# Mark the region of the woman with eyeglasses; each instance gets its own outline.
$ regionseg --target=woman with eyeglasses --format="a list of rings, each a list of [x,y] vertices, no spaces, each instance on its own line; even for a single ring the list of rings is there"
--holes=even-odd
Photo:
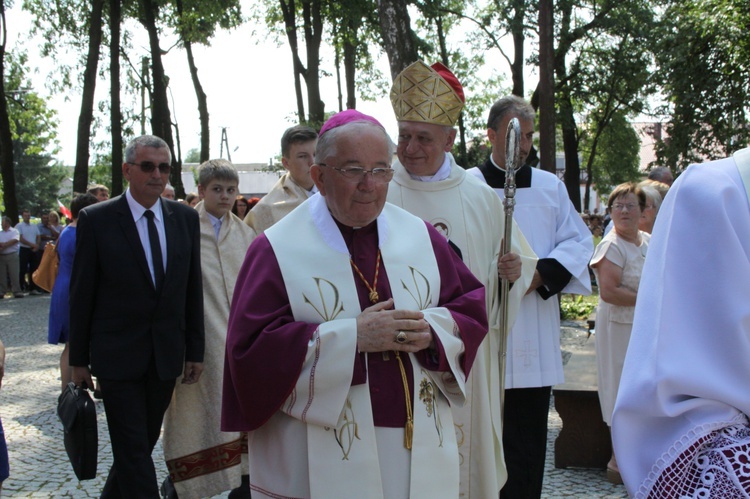
[[[249,205],[248,201],[245,197],[241,195],[237,195],[236,199],[231,210],[233,214],[234,214],[244,221],[246,215],[249,210]]]
[[[646,194],[633,182],[618,185],[609,196],[608,204],[614,228],[603,238],[595,250],[590,265],[595,274],[599,289],[599,302],[596,319],[596,350],[598,370],[598,392],[604,422],[611,427],[612,415],[631,332],[638,288],[650,238],[649,234],[639,230],[639,222],[646,204]],[[622,483],[614,452],[607,466],[607,478],[614,483]]]

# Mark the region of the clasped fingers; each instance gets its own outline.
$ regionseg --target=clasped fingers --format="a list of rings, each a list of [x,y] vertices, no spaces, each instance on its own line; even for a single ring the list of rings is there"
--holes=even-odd
[[[371,312],[366,310],[357,317],[357,343],[359,352],[378,352],[391,350],[418,351],[429,346],[432,340],[430,328],[422,313],[417,311],[391,310],[382,310],[378,312]]]

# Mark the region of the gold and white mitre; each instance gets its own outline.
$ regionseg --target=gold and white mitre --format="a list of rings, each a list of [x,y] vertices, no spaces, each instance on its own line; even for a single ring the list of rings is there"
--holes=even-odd
[[[455,126],[464,104],[465,99],[462,86],[453,73],[441,63],[437,63],[430,67],[421,61],[417,61],[406,68],[395,78],[390,95],[391,102],[398,121],[410,121],[449,126]]]

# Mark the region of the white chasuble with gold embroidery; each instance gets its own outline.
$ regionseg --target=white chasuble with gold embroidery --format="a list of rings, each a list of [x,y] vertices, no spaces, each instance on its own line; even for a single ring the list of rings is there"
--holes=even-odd
[[[202,201],[196,207],[200,217],[200,235],[205,334],[204,369],[199,383],[188,385],[177,382],[172,400],[165,414],[162,441],[166,463],[179,497],[183,499],[194,499],[212,496],[239,486],[241,478],[241,443],[240,432],[222,432],[219,425],[221,408],[225,348],[228,318],[236,280],[247,249],[255,237],[254,231],[230,212],[225,215],[217,240],[212,223],[208,217]]]
[[[461,486],[460,497],[482,498],[495,496],[507,479],[503,455],[500,404],[500,303],[497,264],[504,232],[504,216],[502,203],[491,188],[466,173],[464,169],[457,165],[451,154],[447,153],[451,166],[449,178],[440,181],[428,182],[412,179],[404,167],[397,161],[393,166],[395,174],[388,192],[388,201],[429,222],[461,250],[463,260],[474,275],[486,287],[486,305],[490,330],[476,357],[467,386],[467,404],[461,407],[452,406],[461,462]],[[509,298],[509,324],[513,324],[522,299],[532,280],[537,261],[537,257],[514,222],[512,236],[512,251],[520,255],[522,260],[522,275],[512,286]]]

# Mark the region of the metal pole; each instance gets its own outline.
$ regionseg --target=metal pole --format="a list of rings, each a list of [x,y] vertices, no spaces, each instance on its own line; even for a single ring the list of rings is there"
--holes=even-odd
[[[500,255],[504,255],[510,252],[512,244],[512,229],[516,187],[515,177],[520,161],[520,140],[521,136],[520,123],[516,117],[509,122],[506,134],[506,149],[504,197],[503,203],[505,216],[504,225],[504,236]],[[508,296],[510,291],[510,282],[502,278],[501,289],[501,317],[500,360],[499,364],[500,376],[500,395],[501,419],[504,414],[504,402],[506,357],[508,348],[509,324],[508,314],[509,308]]]

